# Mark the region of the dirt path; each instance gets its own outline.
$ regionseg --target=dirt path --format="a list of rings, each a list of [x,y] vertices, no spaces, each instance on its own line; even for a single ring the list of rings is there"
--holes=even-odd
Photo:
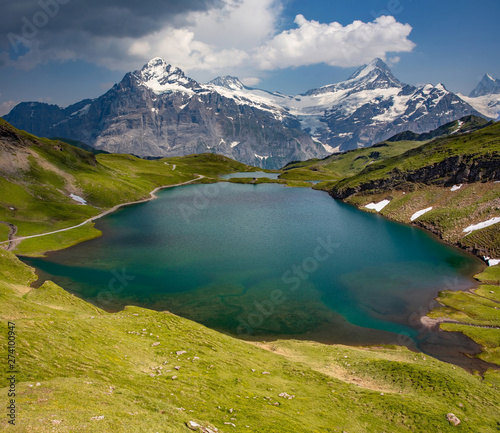
[[[159,190],[169,188],[180,186],[192,183],[206,177],[201,174],[199,177],[188,181],[176,184],[163,186],[155,188],[150,194],[149,198],[136,201],[119,204],[95,216],[90,218],[79,224],[74,226],[54,231],[45,233],[27,236],[15,238],[14,236],[18,228],[6,222],[11,228],[11,232],[9,235],[9,240],[7,241],[0,242],[0,245],[5,244],[9,244],[7,250],[11,250],[20,242],[24,240],[59,233],[77,228],[103,217],[113,212],[122,207],[146,202],[157,198],[156,194]],[[14,227],[14,232],[12,228],[12,227]]]
[[[0,224],[3,224],[8,226],[10,230],[8,236],[8,241],[2,242],[2,244],[8,244],[6,248],[7,252],[13,249],[17,243],[13,242],[14,237],[17,232],[17,226],[8,222],[0,221]]]

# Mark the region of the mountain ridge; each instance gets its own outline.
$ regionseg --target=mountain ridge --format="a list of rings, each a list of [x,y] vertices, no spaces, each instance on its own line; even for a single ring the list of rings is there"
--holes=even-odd
[[[245,163],[268,168],[278,168],[293,160],[327,156],[332,153],[371,145],[404,130],[411,129],[418,133],[426,132],[465,115],[482,115],[467,103],[440,84],[415,87],[400,82],[385,63],[379,58],[359,68],[345,81],[311,90],[301,95],[291,96],[245,86],[237,77],[221,76],[204,85],[186,76],[182,70],[157,57],[151,60],[139,70],[127,73],[122,80],[99,98],[85,100],[66,108],[28,103],[20,103],[4,118],[17,127],[45,137],[64,137],[86,143],[98,149],[113,152],[130,153],[144,157],[175,156],[193,153],[216,152]]]

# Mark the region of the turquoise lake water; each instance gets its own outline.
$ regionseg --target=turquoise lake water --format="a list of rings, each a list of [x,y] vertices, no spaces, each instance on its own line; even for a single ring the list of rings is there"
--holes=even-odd
[[[305,188],[289,188],[274,184],[247,185],[226,183],[207,185],[190,185],[161,191],[157,200],[120,209],[96,223],[104,236],[39,259],[25,259],[37,268],[41,279],[51,279],[69,291],[110,311],[116,311],[130,304],[169,311],[219,330],[244,337],[267,338],[285,336],[346,343],[396,343],[399,334],[415,340],[419,331],[410,318],[429,309],[438,291],[444,289],[458,290],[474,286],[471,276],[481,265],[477,259],[438,241],[422,230],[390,221],[378,215],[367,213],[333,199],[323,192]]]

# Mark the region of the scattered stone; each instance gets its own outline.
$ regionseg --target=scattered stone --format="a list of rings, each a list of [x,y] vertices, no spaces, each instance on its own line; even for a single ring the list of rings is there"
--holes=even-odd
[[[268,375],[271,373],[269,372],[265,371],[261,373],[264,375]]]
[[[91,418],[91,420],[95,421],[104,419],[104,416],[100,415],[102,416],[96,416]]]
[[[177,379],[177,376],[172,376],[171,379],[173,380]]]
[[[193,421],[188,421],[186,424],[188,428],[194,431],[195,431],[199,430],[202,426],[199,424]]]
[[[296,397],[294,396],[296,395],[289,395],[288,393],[284,392],[279,394],[279,397],[285,398],[290,400]]]
[[[156,375],[152,373],[151,372],[150,377],[154,378],[155,376]]]
[[[454,426],[458,426],[461,422],[456,415],[452,413],[448,413],[446,416],[446,417],[450,424],[451,424]]]
[[[185,408],[181,407],[176,409],[180,411],[185,411]]]
[[[236,427],[236,425],[234,423],[230,422],[224,422],[225,425],[230,425],[234,427]]]
[[[199,357],[195,356],[193,359],[193,361],[201,359]]]
[[[175,366],[174,368],[178,371],[179,371],[181,367],[179,366]]]
[[[160,342],[154,342],[156,343],[152,343],[152,347],[160,345]]]
[[[36,385],[37,387],[42,385],[41,384],[39,381],[37,384],[36,382]]]
[[[53,420],[51,421],[53,425],[57,425],[61,424],[62,420]]]
[[[233,411],[233,408],[230,408],[229,410],[229,414],[230,412],[232,415]]]
[[[137,317],[139,315],[137,314],[133,313],[135,314],[132,314],[132,315]]]
[[[188,352],[185,351],[183,350],[180,351],[177,351],[176,354],[178,356],[182,355]]]
[[[458,406],[462,408],[464,406],[463,403],[459,403]]]
[[[146,329],[142,329],[143,332],[146,332]]]
[[[255,369],[251,369],[252,373],[253,372],[257,371]]]
[[[380,395],[383,396],[384,394],[385,393],[381,392]]]

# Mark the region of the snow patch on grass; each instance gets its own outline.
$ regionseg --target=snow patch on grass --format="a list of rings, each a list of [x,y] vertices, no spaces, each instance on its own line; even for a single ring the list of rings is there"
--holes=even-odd
[[[383,200],[377,203],[373,203],[373,202],[363,207],[370,209],[377,210],[375,211],[379,212],[390,203],[390,200],[386,200]]]
[[[485,228],[500,222],[500,217],[495,217],[486,221],[473,225],[467,227],[462,231],[468,234],[472,232],[472,231],[479,230],[483,228]]]
[[[413,221],[421,216],[426,213],[432,210],[433,208],[434,207],[430,207],[416,212],[411,216],[410,220]]]

